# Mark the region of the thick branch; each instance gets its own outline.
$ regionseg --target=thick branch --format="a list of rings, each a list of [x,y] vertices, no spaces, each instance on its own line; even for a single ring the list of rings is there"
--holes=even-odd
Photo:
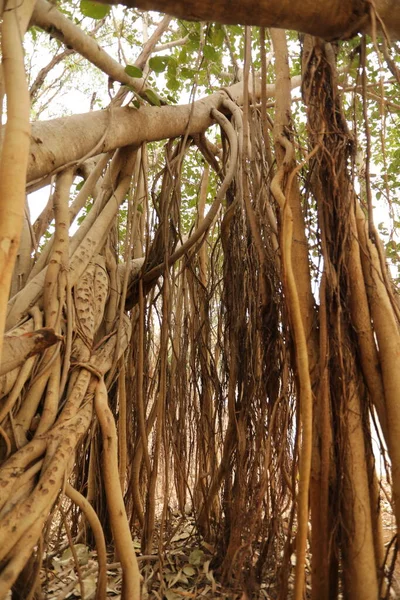
[[[369,6],[365,0],[308,0],[201,0],[141,0],[111,0],[112,4],[121,3],[130,7],[135,7],[146,10],[154,10],[168,13],[176,17],[188,20],[217,22],[227,24],[257,25],[295,30],[328,39],[350,37],[364,28],[368,20]],[[379,0],[375,2],[378,9],[384,10],[388,6],[392,7],[390,12],[396,11],[400,13],[398,3],[393,0],[389,1]]]
[[[97,154],[114,150],[120,147],[131,145],[139,146],[144,142],[156,141],[180,136],[186,134],[192,135],[205,132],[213,122],[211,115],[212,107],[223,111],[222,104],[227,95],[239,105],[243,103],[243,82],[239,83],[200,100],[191,105],[154,107],[142,106],[139,110],[127,107],[92,112],[85,114],[51,120],[46,122],[37,122],[32,125],[32,140],[27,181],[30,183],[46,176],[72,162],[78,162],[92,153]],[[254,87],[257,99],[261,96],[261,84],[257,80]],[[272,97],[275,93],[275,85],[267,85],[267,96]],[[300,86],[300,77],[294,77],[291,83],[292,87]],[[249,88],[253,89],[252,83]]]

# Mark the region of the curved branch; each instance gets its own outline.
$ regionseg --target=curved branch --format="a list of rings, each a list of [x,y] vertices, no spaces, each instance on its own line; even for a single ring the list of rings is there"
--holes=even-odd
[[[91,505],[82,494],[81,494],[67,482],[65,489],[65,493],[68,498],[81,509],[87,520],[92,530],[95,539],[97,552],[98,570],[98,575],[96,596],[96,600],[101,600],[106,597],[107,579],[107,560],[105,539],[100,521],[96,513]]]
[[[194,233],[171,255],[168,262],[171,265],[184,255],[207,232],[217,214],[223,199],[232,181],[236,171],[238,155],[238,141],[234,129],[226,117],[220,112],[213,108],[211,114],[227,135],[230,147],[230,159],[227,173],[206,216]],[[164,262],[143,275],[143,281],[148,282],[158,278],[164,270]]]

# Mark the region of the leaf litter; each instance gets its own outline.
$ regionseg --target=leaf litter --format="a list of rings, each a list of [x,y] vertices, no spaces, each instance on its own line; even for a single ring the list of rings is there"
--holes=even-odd
[[[218,576],[212,567],[212,560],[215,554],[214,547],[196,534],[194,519],[187,517],[177,519],[171,535],[164,545],[162,553],[145,556],[140,555],[140,541],[133,538],[142,577],[142,600],[183,600],[193,598],[223,600],[250,600],[241,587],[225,587],[218,580]],[[85,544],[78,543],[72,548],[67,548],[61,555],[44,562],[44,567],[41,574],[43,596],[48,600],[65,600],[72,599],[91,600],[95,599],[98,567],[95,551],[91,551]],[[107,567],[107,598],[118,600],[121,598],[122,574],[120,563],[114,560],[114,556],[110,555]],[[276,600],[273,596],[268,595],[264,583],[259,591],[259,598],[267,600]]]

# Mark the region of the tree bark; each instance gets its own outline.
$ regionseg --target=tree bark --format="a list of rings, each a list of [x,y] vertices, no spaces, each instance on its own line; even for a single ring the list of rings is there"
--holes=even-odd
[[[48,174],[60,170],[69,164],[80,162],[89,156],[97,155],[125,146],[133,145],[138,147],[144,142],[155,141],[187,135],[193,135],[205,132],[215,121],[211,115],[211,109],[224,110],[221,105],[229,97],[239,105],[243,104],[243,81],[190,104],[158,107],[144,105],[139,109],[128,107],[110,109],[33,123],[32,130],[30,156],[28,165],[27,182],[45,180]],[[250,86],[249,95],[254,93],[257,100],[261,97],[261,82],[257,79]],[[291,79],[290,85],[292,89],[301,85],[301,78],[296,76]],[[275,85],[267,84],[266,97],[275,96]]]
[[[359,32],[364,33],[369,32],[369,21],[370,3],[365,0],[350,0],[346,2],[339,0],[216,0],[156,0],[107,0],[108,4],[122,4],[129,7],[165,12],[176,17],[188,20],[217,22],[227,24],[253,25],[288,29],[310,34],[329,40],[340,39],[352,37]],[[374,7],[390,36],[396,39],[400,38],[400,4],[395,0],[375,0]]]

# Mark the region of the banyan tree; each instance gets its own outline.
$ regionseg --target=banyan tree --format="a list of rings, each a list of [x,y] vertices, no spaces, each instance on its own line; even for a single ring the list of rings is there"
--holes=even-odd
[[[69,547],[75,564],[81,597],[106,598],[110,555],[121,566],[121,599],[199,597],[377,600],[396,596],[396,530],[400,524],[400,415],[399,186],[400,152],[398,144],[400,7],[398,1],[306,2],[177,2],[142,0],[115,7],[88,1],[8,0],[2,4],[1,38],[0,275],[0,328],[3,333],[0,367],[0,598],[65,598],[72,588],[51,595],[48,584],[51,561]],[[192,534],[208,552],[207,575],[212,584],[208,595],[190,584],[197,562],[193,559],[180,579],[166,584],[163,575],[172,547],[175,519],[192,522]],[[80,542],[96,557],[95,586],[87,595],[76,549]],[[158,565],[152,582],[147,576],[155,559]]]

